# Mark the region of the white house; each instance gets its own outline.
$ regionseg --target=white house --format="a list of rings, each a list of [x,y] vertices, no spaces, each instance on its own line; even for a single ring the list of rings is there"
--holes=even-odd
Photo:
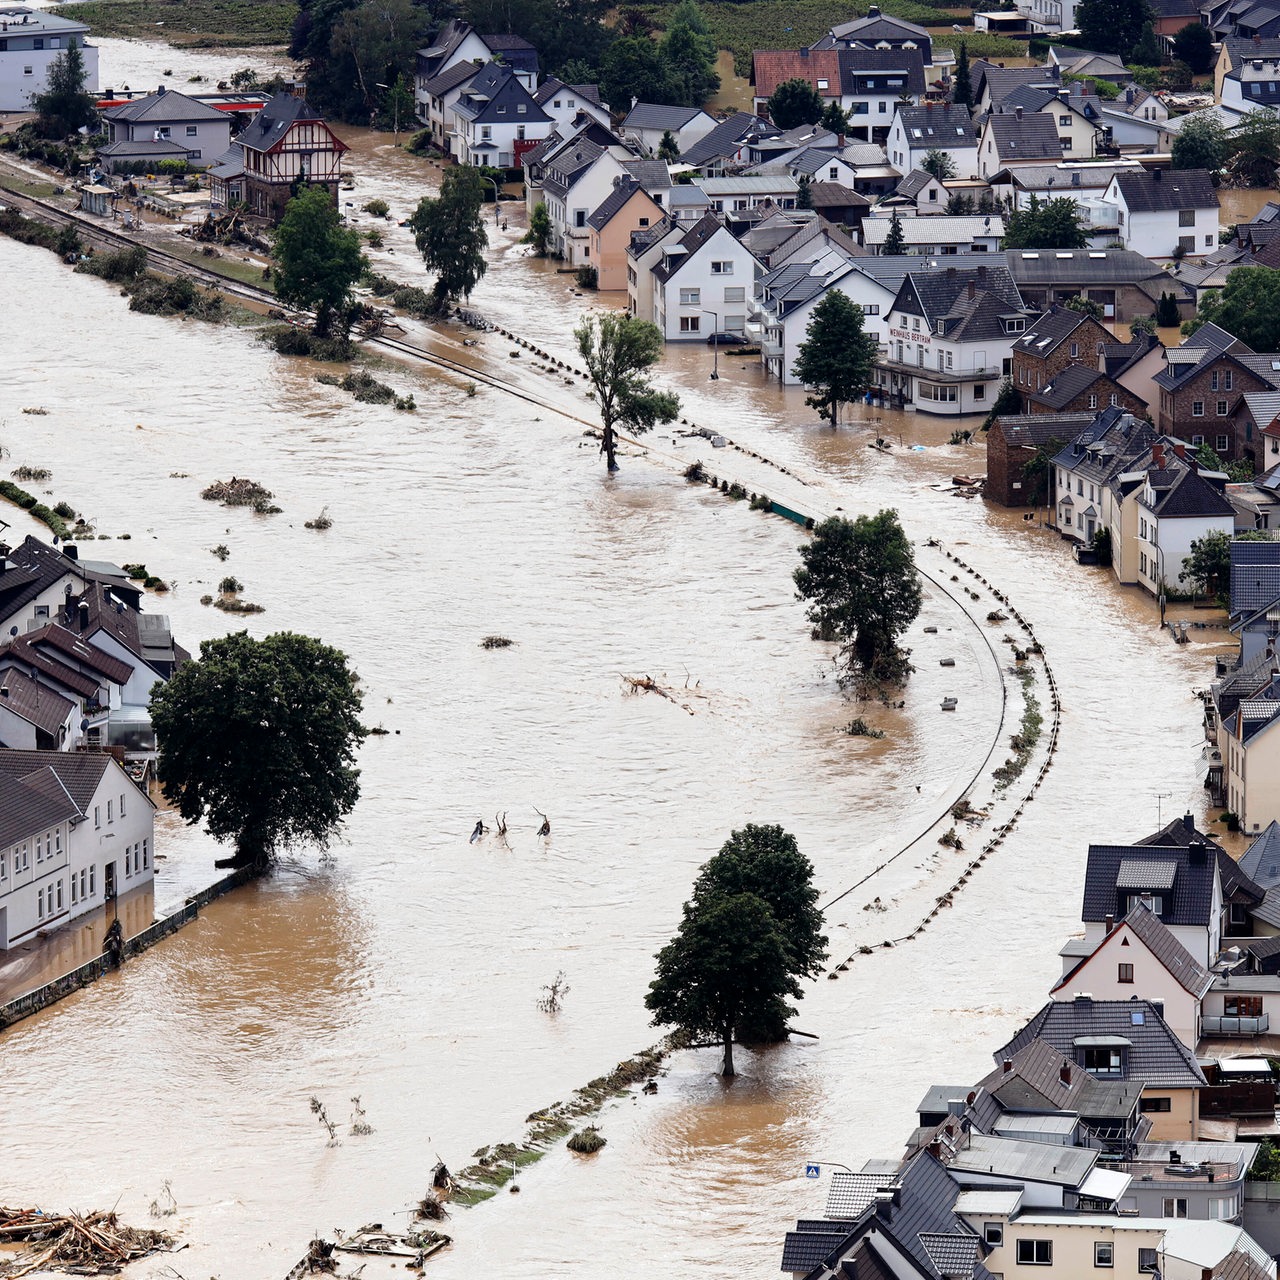
[[[895,113],[885,146],[889,162],[904,175],[920,168],[928,153],[935,150],[945,152],[955,164],[954,177],[976,177],[978,172],[978,147],[969,109],[965,106],[927,102],[922,106],[899,105]]]
[[[554,123],[537,103],[512,68],[492,61],[478,71],[461,90],[453,107],[455,122],[455,155],[461,164],[507,168],[521,165],[523,154],[552,132]]]
[[[709,201],[713,212],[727,213],[753,209],[762,204],[769,203],[781,208],[794,208],[800,183],[788,174],[703,178],[695,181]]]
[[[550,245],[552,252],[562,255],[569,266],[575,267],[587,262],[591,229],[588,222],[590,215],[601,205],[625,172],[622,162],[610,149],[583,139],[566,148],[549,160],[542,177],[542,191],[551,225]]]
[[[654,280],[651,319],[662,331],[666,341],[698,340],[717,332],[744,333],[759,262],[713,215],[705,216],[679,238],[665,241],[659,261],[650,269]]]
[[[666,132],[671,134],[679,153],[683,154],[695,143],[714,129],[717,123],[707,112],[697,108],[676,107],[647,103],[634,103],[621,126],[622,137],[633,142],[646,154],[656,155]]]
[[[669,216],[656,225],[633,232],[626,250],[626,271],[629,314],[651,320],[655,309],[654,304],[656,281],[653,269],[662,262],[664,249],[669,245],[678,242],[689,228],[687,224]]]
[[[139,160],[186,159],[191,165],[208,167],[228,150],[231,138],[231,118],[229,114],[179,92],[166,89],[162,84],[156,93],[109,108],[102,113],[109,141],[98,151],[104,162],[113,165]]]
[[[457,74],[448,80],[441,78],[460,66],[479,67],[491,61],[499,61],[513,70],[531,93],[537,85],[537,53],[528,42],[513,35],[482,35],[463,19],[450,19],[441,29],[431,46],[417,51],[415,71],[415,111],[421,123],[432,126],[433,141],[441,145],[434,126],[432,97],[439,97],[460,82]],[[434,109],[438,115],[440,106],[437,102]]]
[[[0,949],[8,949],[44,930],[56,928],[154,880],[154,805],[109,754],[13,750],[0,752]]]
[[[1000,249],[1005,231],[1004,220],[995,214],[978,216],[923,216],[899,218],[906,253],[934,256],[976,252],[996,253]],[[863,243],[874,254],[882,254],[894,220],[877,217],[864,220],[862,226]]]
[[[1063,160],[1063,151],[1055,119],[1040,112],[1027,113],[1020,105],[1007,112],[998,108],[988,117],[979,142],[979,176],[989,178],[1003,168],[1026,164],[1042,165]]]
[[[903,279],[889,316],[886,345],[876,360],[877,382],[890,403],[914,403],[918,410],[946,416],[988,412],[998,396],[1006,361],[1011,359],[1012,345],[1034,316],[1024,306],[1004,260],[997,259],[989,266],[959,269],[951,266],[911,275]]]
[[[549,77],[539,86],[533,96],[535,101],[545,114],[553,120],[557,129],[573,125],[580,116],[586,116],[606,128],[610,127],[609,107],[601,102],[598,85],[590,84],[568,85],[554,77]]]
[[[433,144],[448,155],[454,154],[457,123],[452,110],[469,82],[478,74],[483,63],[464,61],[456,63],[433,77],[422,80],[417,100],[417,109],[421,120],[429,129]]]
[[[1118,233],[1124,247],[1140,252],[1149,258],[1202,256],[1216,250],[1219,237],[1219,199],[1207,170],[1155,170],[1150,171],[1116,173],[1107,189],[1102,201],[1117,210]]]
[[[18,112],[30,110],[32,96],[47,90],[49,68],[73,40],[79,48],[84,64],[85,88],[95,94],[98,87],[98,49],[85,41],[90,28],[82,22],[21,6],[11,6],[0,11],[0,111]]]

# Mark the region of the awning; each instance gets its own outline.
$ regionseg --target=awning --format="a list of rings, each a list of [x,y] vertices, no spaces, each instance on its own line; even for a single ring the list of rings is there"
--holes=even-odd
[[[1079,1195],[1102,1201],[1111,1202],[1117,1201],[1126,1193],[1132,1180],[1131,1175],[1117,1171],[1095,1168],[1089,1174],[1078,1189]]]
[[[1220,1060],[1218,1064],[1218,1071],[1223,1074],[1243,1074],[1272,1076],[1272,1069],[1268,1059],[1259,1057],[1251,1058],[1240,1057]]]

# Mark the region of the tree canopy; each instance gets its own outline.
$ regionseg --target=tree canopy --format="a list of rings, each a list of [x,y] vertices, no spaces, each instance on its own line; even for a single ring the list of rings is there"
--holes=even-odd
[[[488,269],[484,253],[488,240],[483,220],[484,184],[480,174],[469,166],[455,166],[445,171],[438,198],[424,197],[409,220],[416,244],[428,269],[436,273],[433,294],[437,307],[443,308],[451,299],[468,296]]]
[[[806,337],[792,366],[793,373],[811,392],[805,402],[830,419],[833,428],[838,426],[840,407],[862,396],[870,385],[877,346],[874,338],[863,331],[863,310],[839,289],[828,290],[814,308],[806,328]]]
[[[1143,24],[1140,35],[1129,55],[1129,62],[1144,67],[1158,67],[1164,63],[1164,52],[1154,32],[1154,25],[1150,20]]]
[[[325,845],[359,798],[359,776],[354,754],[366,732],[359,720],[362,700],[344,654],[316,639],[283,631],[259,641],[242,632],[201,643],[200,658],[181,665],[168,682],[154,686],[150,710],[158,741],[158,770],[165,796],[189,824],[204,818],[212,837],[234,842],[235,856],[222,865],[263,867],[279,849],[302,843]]]
[[[575,330],[575,337],[599,406],[603,430],[601,450],[605,455],[609,472],[617,471],[616,438],[618,429],[640,434],[675,418],[679,412],[679,399],[675,394],[655,389],[647,374],[660,358],[663,343],[661,331],[653,324],[625,313],[611,312],[586,316]]]
[[[1014,210],[1006,217],[1005,249],[1076,249],[1086,247],[1087,235],[1081,211],[1075,201],[1069,197],[1059,197],[1042,202],[1033,194],[1027,208]]]
[[[943,181],[955,177],[957,172],[955,160],[948,152],[938,149],[930,149],[926,154],[920,166],[922,170],[939,181]]]
[[[1280,120],[1265,107],[1248,112],[1228,133],[1230,155],[1224,170],[1232,182],[1251,187],[1269,187],[1275,184],[1277,169],[1280,165]]]
[[[891,214],[889,230],[882,248],[882,256],[894,256],[903,254],[906,250],[905,237],[900,216],[896,210]]]
[[[80,129],[94,126],[98,118],[93,96],[84,90],[85,73],[83,57],[78,40],[71,38],[67,46],[49,65],[45,91],[32,96],[32,107],[37,114],[35,127],[40,136],[47,138],[64,138]]]
[[[480,32],[512,32],[530,41],[538,51],[543,74],[555,75],[571,84],[595,82],[599,77],[591,68],[603,68],[603,60],[615,38],[615,33],[605,22],[615,7],[611,0],[499,0],[466,0],[461,12]],[[440,9],[453,8],[452,0],[432,0]],[[631,99],[616,101],[605,98],[624,112]]]
[[[794,573],[799,598],[808,602],[807,616],[821,635],[832,637],[842,644],[843,681],[856,683],[863,678],[882,684],[901,683],[912,669],[897,641],[921,611],[922,593],[911,546],[893,510],[882,510],[876,516],[832,517],[818,525],[811,541],[800,547],[801,566]]]
[[[1207,292],[1201,300],[1193,329],[1207,322],[1214,322],[1257,352],[1280,350],[1280,270],[1258,266],[1236,268],[1231,271],[1223,288]]]
[[[1174,139],[1171,150],[1173,168],[1178,170],[1191,169],[1203,169],[1213,173],[1220,171],[1226,162],[1229,146],[1226,129],[1218,118],[1210,114],[1202,114],[1189,119],[1183,126]],[[1197,25],[1196,30],[1205,30]]]
[[[846,133],[850,127],[850,120],[848,114],[837,99],[831,99],[826,103],[819,121],[823,127],[838,136]]]
[[[1198,592],[1210,595],[1217,595],[1229,585],[1231,537],[1226,532],[1212,531],[1193,541],[1178,580],[1190,585]]]
[[[818,91],[807,81],[797,78],[784,81],[778,85],[768,100],[768,116],[779,129],[788,130],[803,124],[815,124],[821,119],[824,107]]]
[[[1192,21],[1181,27],[1173,37],[1173,54],[1176,59],[1187,64],[1193,74],[1200,75],[1207,73],[1213,64],[1215,56],[1212,33],[1198,21]]]
[[[1082,0],[1076,10],[1076,24],[1080,32],[1080,40],[1083,47],[1098,52],[1112,54],[1126,59],[1141,37],[1144,25],[1154,20],[1155,15],[1145,0]]]
[[[664,105],[679,105],[679,88],[669,74],[659,48],[648,36],[638,35],[619,39],[610,46],[601,63],[600,86],[605,100],[624,113],[634,100]]]
[[[694,0],[681,0],[673,12],[660,46],[660,53],[668,78],[676,90],[679,105],[700,107],[720,89],[720,79],[716,70],[717,52],[715,41],[710,37],[704,17]]]
[[[351,303],[353,286],[359,279],[365,264],[357,232],[342,225],[340,216],[326,187],[304,187],[286,205],[284,215],[275,233],[275,289],[278,297],[290,306],[315,311],[315,332],[322,337],[329,333],[334,317],[342,314]]]
[[[972,107],[973,103],[973,93],[971,73],[967,50],[967,46],[962,42],[960,46],[956,70],[952,86],[951,99],[954,104]]]
[[[672,1025],[692,1037],[713,1036],[723,1047],[722,1075],[734,1076],[733,1041],[778,1040],[787,1035],[787,1019],[795,1012],[788,1000],[802,995],[797,979],[816,976],[827,953],[811,864],[800,852],[794,838],[778,826],[748,826],[732,833],[719,852],[702,867],[675,938],[657,955],[657,974],[645,999],[655,1025]]]

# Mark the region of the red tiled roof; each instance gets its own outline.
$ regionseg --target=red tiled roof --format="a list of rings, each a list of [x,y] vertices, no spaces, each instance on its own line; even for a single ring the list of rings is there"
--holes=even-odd
[[[821,96],[839,98],[841,94],[841,79],[839,53],[837,49],[801,50],[756,51],[753,56],[753,70],[752,79],[757,97],[770,97],[781,83],[793,79],[800,79],[815,87]],[[827,80],[827,89],[819,89],[817,83],[819,79]]]

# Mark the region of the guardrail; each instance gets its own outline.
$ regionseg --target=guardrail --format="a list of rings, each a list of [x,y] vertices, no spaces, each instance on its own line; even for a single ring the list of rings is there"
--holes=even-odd
[[[0,1031],[94,982],[112,968],[108,959],[104,954],[0,1006]],[[185,900],[181,907],[153,923],[136,935],[124,942],[123,955],[125,959],[133,958],[197,919],[201,908],[255,878],[255,873],[243,870],[235,872]]]

